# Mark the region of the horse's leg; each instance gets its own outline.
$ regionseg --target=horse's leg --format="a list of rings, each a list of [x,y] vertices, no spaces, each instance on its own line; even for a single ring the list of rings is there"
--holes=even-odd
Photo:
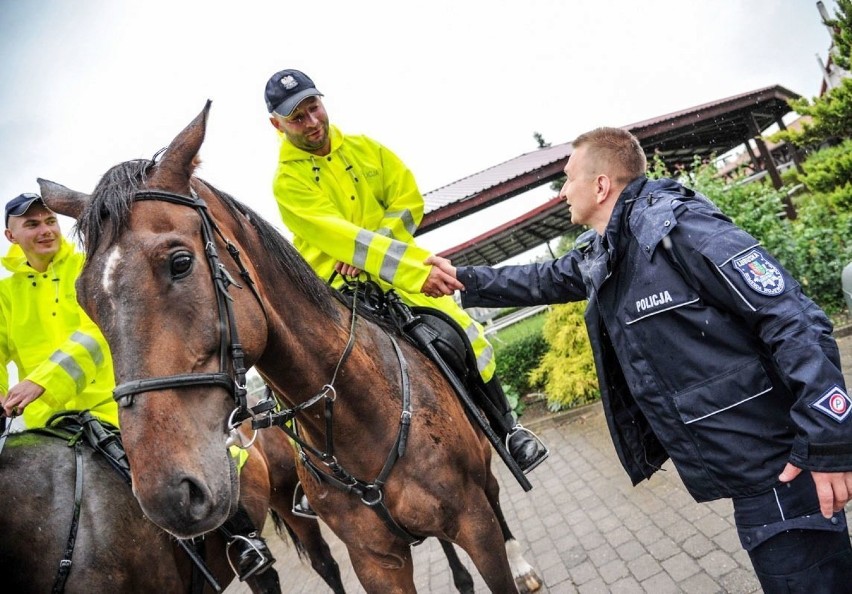
[[[520,545],[513,535],[505,519],[499,499],[499,484],[495,476],[491,471],[489,462],[489,469],[486,486],[486,495],[498,520],[511,570],[518,590],[522,594],[537,592],[542,587],[542,581],[535,570],[526,560],[522,554]]]
[[[390,545],[388,550],[379,551],[370,546],[356,540],[353,547],[347,541],[347,547],[353,568],[362,586],[367,594],[415,594],[416,590],[413,577],[413,567],[411,551],[411,547],[393,538],[395,542]]]
[[[452,543],[439,539],[442,548],[447,558],[452,573],[454,585],[460,594],[474,594],[474,589],[473,578],[461,561]]]
[[[470,491],[467,496],[465,508],[467,512],[459,517],[459,530],[454,541],[466,551],[477,568],[491,592],[507,593],[518,592],[503,544],[503,536],[494,521],[495,515],[485,494],[480,491]]]
[[[322,535],[318,521],[297,516],[291,513],[289,505],[287,509],[275,508],[272,517],[280,536],[284,530],[289,535],[295,546],[300,557],[306,554],[314,571],[324,580],[335,594],[344,594],[345,592],[338,564],[332,555],[329,547]]]
[[[295,453],[284,433],[273,429],[268,432],[261,432],[261,442],[267,461],[271,488],[269,506],[273,511],[272,518],[279,537],[285,530],[293,542],[300,557],[306,553],[313,569],[329,586],[335,594],[345,594],[339,567],[322,535],[318,521],[294,515],[292,511],[292,498],[298,479],[295,464]]]

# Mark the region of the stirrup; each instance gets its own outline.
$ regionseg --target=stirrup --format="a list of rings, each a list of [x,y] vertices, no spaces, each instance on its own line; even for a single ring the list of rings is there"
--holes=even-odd
[[[316,512],[311,508],[309,502],[299,480],[294,490],[291,512],[295,515],[301,517],[314,520],[318,519]]]
[[[541,440],[537,435],[530,430],[517,423],[507,434],[505,440],[505,446],[510,455],[518,464],[524,474],[528,474],[544,461],[549,455],[549,449]],[[521,466],[520,462],[515,458],[509,444],[512,437],[520,432],[525,432],[539,447],[536,457],[529,461],[525,466]]]
[[[269,553],[264,541],[259,537],[251,537],[235,534],[226,546],[226,556],[233,572],[238,577],[241,582],[256,574],[261,573],[273,564],[275,560]],[[235,566],[230,554],[230,548],[238,542],[245,543],[246,547],[242,551],[238,545],[239,557],[237,561],[239,568]]]

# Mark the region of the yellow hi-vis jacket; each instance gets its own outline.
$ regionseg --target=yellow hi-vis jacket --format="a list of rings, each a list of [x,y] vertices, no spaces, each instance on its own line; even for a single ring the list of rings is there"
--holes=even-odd
[[[337,261],[350,264],[364,271],[385,290],[393,288],[408,305],[436,308],[452,317],[465,332],[473,346],[480,374],[485,381],[491,380],[495,367],[493,349],[485,338],[483,330],[451,297],[432,298],[419,293],[431,269],[423,263],[431,253],[415,244],[413,236],[423,217],[424,202],[411,172],[393,152],[364,135],[346,136],[335,126],[330,126],[331,152],[321,158],[298,148],[281,135],[280,160],[273,183],[273,189],[284,223],[294,235],[294,245],[321,278],[330,279]]]
[[[27,428],[42,427],[53,413],[68,410],[89,410],[101,420],[118,427],[118,411],[112,393],[115,386],[112,360],[107,342],[98,328],[77,303],[75,284],[84,263],[84,255],[78,252],[63,238],[58,252],[45,272],[41,273],[30,267],[20,246],[13,244],[2,263],[13,275],[0,280],[0,392],[5,396],[9,389],[8,363],[13,360],[18,370],[19,381],[29,380],[44,388],[44,393],[24,409],[23,417]]]

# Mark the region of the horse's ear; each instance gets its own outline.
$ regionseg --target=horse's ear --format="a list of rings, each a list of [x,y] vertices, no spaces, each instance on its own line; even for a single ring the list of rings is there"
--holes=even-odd
[[[188,188],[190,178],[194,170],[197,156],[205,136],[207,119],[212,101],[208,100],[204,108],[198,116],[175,138],[164,152],[152,174],[148,186],[163,186],[178,189],[174,186]]]
[[[39,185],[42,199],[45,204],[50,210],[63,215],[78,219],[86,207],[91,201],[91,196],[80,192],[74,191],[57,183],[39,178],[37,180]]]

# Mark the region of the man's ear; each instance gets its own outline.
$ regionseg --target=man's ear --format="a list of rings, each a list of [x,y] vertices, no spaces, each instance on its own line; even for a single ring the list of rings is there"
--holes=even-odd
[[[604,174],[599,174],[595,179],[595,184],[596,200],[598,204],[600,204],[607,200],[608,197],[612,188],[612,183],[610,177]]]
[[[269,119],[271,123],[278,131],[283,132],[279,123],[277,119],[274,115],[271,115]]]
[[[10,229],[6,228],[8,229],[5,229],[5,236],[7,240],[11,243],[16,243],[16,242]]]

